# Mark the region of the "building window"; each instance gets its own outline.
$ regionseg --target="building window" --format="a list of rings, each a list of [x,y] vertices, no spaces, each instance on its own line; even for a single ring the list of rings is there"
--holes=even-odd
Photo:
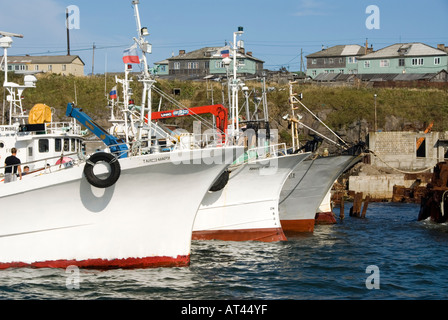
[[[324,64],[327,64],[328,63],[328,59],[326,58],[324,58]]]
[[[424,59],[422,58],[413,58],[412,61],[412,65],[423,65],[424,63]]]
[[[330,70],[330,73],[334,73],[334,70]]]
[[[441,61],[441,58],[440,57],[436,57],[435,59],[434,57],[434,64],[436,65],[440,65]]]
[[[370,68],[370,61],[368,60],[366,61],[364,61],[364,68]]]
[[[197,62],[188,62],[187,67],[189,69],[198,69],[199,63]]]
[[[52,71],[52,65],[48,65],[48,71]]]
[[[62,66],[62,71],[66,71],[66,66],[64,63]]]
[[[225,67],[225,66],[223,62],[221,61],[215,61],[215,68],[220,69],[226,68]]]
[[[35,65],[34,68],[35,71],[39,71],[39,65]]]
[[[334,59],[333,58],[329,58],[329,63],[332,64],[334,63]]]
[[[405,60],[406,59],[400,58],[398,62],[400,67],[406,66],[405,65]]]
[[[380,67],[389,67],[390,65],[390,64],[389,60],[380,60]]]
[[[343,59],[341,58],[339,58],[339,63],[342,64],[343,63]]]
[[[312,63],[313,65],[317,64],[317,59],[312,59]]]
[[[417,138],[416,140],[418,148],[417,147],[416,153],[416,157],[422,158],[426,157],[426,139],[424,138]]]
[[[15,71],[24,71],[28,70],[27,66],[25,65],[15,65],[14,68]]]
[[[312,73],[313,76],[316,76],[317,75],[317,71],[315,70],[313,70]]]
[[[180,62],[174,62],[174,68],[175,70],[179,70],[180,68]]]
[[[344,74],[344,69],[340,69],[339,72],[340,74]]]

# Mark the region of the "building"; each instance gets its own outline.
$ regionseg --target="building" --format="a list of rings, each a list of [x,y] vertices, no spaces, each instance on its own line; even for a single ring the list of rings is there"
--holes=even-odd
[[[448,69],[448,54],[447,52],[422,43],[398,43],[368,54],[362,56],[358,58],[358,74],[364,74],[435,74]]]
[[[233,73],[233,64],[225,65],[223,58],[228,55],[231,57],[232,50],[227,46],[224,47],[206,47],[190,52],[183,50],[179,50],[179,55],[167,59],[154,64],[158,75],[163,76],[170,76],[176,78],[183,78],[187,79],[202,78],[206,76],[224,76],[228,73]],[[252,56],[251,52],[246,52],[241,48],[237,53],[237,72],[239,76],[256,75],[261,75],[263,70],[263,61]]]
[[[75,55],[49,56],[31,56],[28,55],[24,56],[8,56],[8,71],[29,71],[60,74],[67,75],[84,76],[84,63],[79,56]]]
[[[314,78],[320,74],[358,74],[358,58],[373,50],[374,49],[356,45],[337,45],[306,56],[307,60],[307,71],[306,75],[309,77]]]

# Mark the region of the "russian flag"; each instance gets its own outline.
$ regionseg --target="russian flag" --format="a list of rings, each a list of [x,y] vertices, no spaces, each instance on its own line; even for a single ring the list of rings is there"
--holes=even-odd
[[[139,64],[140,62],[137,50],[137,44],[134,44],[134,45],[124,51],[123,56],[123,62],[126,64],[130,64],[132,63]]]
[[[225,58],[225,57],[229,57],[230,55],[229,50],[222,50],[221,52],[221,56]]]
[[[113,87],[110,93],[110,99],[117,99],[117,92],[116,87],[117,86]]]

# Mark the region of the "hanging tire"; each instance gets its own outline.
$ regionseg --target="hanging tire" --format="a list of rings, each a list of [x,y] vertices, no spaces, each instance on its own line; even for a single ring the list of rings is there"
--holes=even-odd
[[[227,170],[222,173],[212,186],[209,191],[214,192],[222,190],[226,185],[229,179],[229,171]]]
[[[92,185],[98,188],[106,188],[111,186],[115,184],[119,177],[121,172],[121,168],[118,159],[109,153],[99,152],[92,155],[86,163],[84,170],[84,174],[88,182]],[[95,165],[100,162],[107,162],[110,166],[110,171],[108,176],[104,179],[98,177],[94,174],[93,170]]]

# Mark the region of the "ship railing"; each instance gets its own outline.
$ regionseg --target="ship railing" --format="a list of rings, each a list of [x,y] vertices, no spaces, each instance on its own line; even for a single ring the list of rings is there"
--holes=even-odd
[[[224,146],[224,139],[218,134],[214,132],[206,132],[201,134],[189,133],[182,133],[173,137],[176,139],[173,150],[199,149],[209,148],[220,147]]]
[[[280,143],[278,144],[274,144],[263,146],[259,146],[250,148],[242,155],[235,161],[235,164],[239,164],[248,163],[262,159],[268,159],[277,157],[282,156],[287,154],[287,148],[285,143]]]
[[[47,124],[46,129],[47,134],[64,133],[68,133],[76,135],[82,135],[81,125],[77,124],[73,124],[72,122],[52,122]]]
[[[79,164],[82,160],[79,153],[69,153],[60,155],[44,158],[26,162],[20,163],[22,174],[23,174],[24,167],[35,167],[23,176],[34,176],[53,172],[53,171],[70,168],[74,165]],[[15,167],[18,165],[0,166],[0,177],[3,178],[4,176],[4,169],[10,167]],[[62,161],[67,159],[67,158],[71,158],[71,160],[65,163]],[[62,162],[57,163],[59,159]]]

